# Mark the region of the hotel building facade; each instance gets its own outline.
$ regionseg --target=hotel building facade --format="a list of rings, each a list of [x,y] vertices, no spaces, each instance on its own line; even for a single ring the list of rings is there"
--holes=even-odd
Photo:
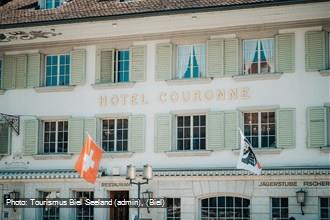
[[[301,220],[330,219],[330,66],[329,57],[330,1],[282,0],[201,0],[189,1],[133,0],[129,1],[109,0],[38,0],[9,0],[0,2],[0,152],[0,220],[36,219],[131,220],[138,214],[135,208],[63,208],[55,207],[39,209],[4,208],[3,197],[16,195],[22,198],[50,197],[67,198],[137,198],[137,187],[125,179],[127,165],[132,164],[138,168],[138,180],[142,177],[144,164],[153,166],[153,179],[142,190],[152,192],[154,198],[166,198],[168,208],[141,209],[141,218],[157,220],[212,220],[216,219],[243,220],[287,219],[291,217]],[[88,132],[105,151],[101,162],[99,175],[94,185],[86,182],[74,171],[74,166]],[[235,168],[240,149],[239,127],[251,143],[263,170],[260,176]],[[305,197],[303,206],[297,202],[296,193],[303,189]]]

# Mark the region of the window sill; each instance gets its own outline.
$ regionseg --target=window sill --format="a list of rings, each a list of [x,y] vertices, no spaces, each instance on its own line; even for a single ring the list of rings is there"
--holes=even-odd
[[[322,76],[330,76],[330,69],[326,69],[328,70],[321,70],[319,71]]]
[[[283,148],[267,148],[269,149],[265,148],[253,148],[253,152],[257,154],[280,154],[282,152]],[[233,149],[233,152],[238,154],[240,153],[240,149]]]
[[[330,153],[330,145],[326,146],[320,147],[320,150],[325,153]]]
[[[0,89],[0,95],[3,95],[5,92],[5,90]]]
[[[74,86],[51,86],[49,87],[38,87],[34,88],[36,92],[40,93],[53,92],[61,92],[74,91],[72,90],[76,87]]]
[[[212,79],[210,78],[192,78],[190,79],[180,79],[166,80],[166,83],[169,85],[180,85],[185,84],[183,85],[200,84],[206,84],[211,83]]]
[[[92,84],[92,87],[95,89],[113,89],[126,88],[130,88],[134,87],[135,83],[136,82],[124,82],[122,83],[102,83]]]
[[[67,160],[71,159],[73,155],[71,154],[41,154],[37,155],[33,155],[33,158],[36,160]]]
[[[237,75],[233,76],[233,79],[237,81],[247,81],[264,80],[276,80],[282,77],[282,73],[267,73],[265,74],[257,74],[241,75]]]
[[[106,158],[111,158],[115,159],[116,158],[128,158],[132,157],[133,153],[134,152],[107,152],[103,154],[103,157]]]
[[[200,156],[208,156],[213,152],[209,150],[205,150],[197,151],[199,150],[195,150],[193,151],[174,151],[164,152],[166,153],[168,157],[183,157]]]

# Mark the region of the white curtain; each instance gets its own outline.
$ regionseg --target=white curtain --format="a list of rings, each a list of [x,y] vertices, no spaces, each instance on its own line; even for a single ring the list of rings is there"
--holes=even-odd
[[[266,72],[273,72],[274,68],[274,62],[273,64],[274,58],[274,43],[273,39],[263,39],[265,40],[261,40],[262,47],[268,64],[269,69],[270,70]]]
[[[188,67],[189,62],[191,54],[191,46],[188,46],[184,45],[186,46],[178,46],[178,61],[177,66],[177,78],[180,79],[184,78],[184,75]]]
[[[245,40],[244,43],[244,74],[249,74],[249,72],[251,73],[256,72],[251,70],[252,66],[253,60],[258,51],[257,50],[257,45],[258,41],[256,40]]]
[[[195,52],[196,56],[197,64],[199,68],[199,72],[198,77],[205,76],[206,59],[205,58],[206,54],[206,50],[205,45],[194,45]]]

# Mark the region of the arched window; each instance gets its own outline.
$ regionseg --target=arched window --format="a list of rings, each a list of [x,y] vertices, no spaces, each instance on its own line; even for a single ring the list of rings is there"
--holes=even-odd
[[[206,198],[201,200],[200,208],[201,212],[201,220],[219,220],[217,219],[226,220],[250,220],[250,200],[245,198],[237,197],[223,196],[218,197],[214,197]]]

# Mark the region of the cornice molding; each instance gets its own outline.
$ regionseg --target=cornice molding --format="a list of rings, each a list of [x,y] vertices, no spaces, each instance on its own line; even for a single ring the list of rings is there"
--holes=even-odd
[[[241,176],[250,177],[257,176],[248,171],[231,168],[207,168],[199,169],[195,169],[154,169],[152,174],[156,177],[205,177],[234,176],[238,177]],[[76,171],[72,170],[7,170],[0,173],[0,180],[8,180],[13,181],[17,180],[22,181],[22,180],[43,179],[79,179],[80,177]],[[323,176],[330,175],[330,167],[300,167],[294,167],[292,168],[266,168],[262,170],[261,176],[310,176],[308,175],[317,176]],[[107,175],[105,171],[100,171],[97,178],[113,178],[118,176]],[[141,177],[143,176],[143,170],[137,170],[137,175]],[[125,176],[119,176],[123,178]]]
[[[35,43],[11,45],[1,45],[0,48],[1,51],[12,51],[32,49],[38,48],[39,49],[46,49],[50,47],[59,47],[97,45],[95,46],[113,45],[118,44],[118,42],[130,44],[131,42],[140,41],[145,41],[166,39],[191,38],[203,38],[207,35],[208,36],[213,36],[229,34],[237,34],[238,36],[242,33],[249,32],[270,31],[273,33],[277,33],[281,29],[300,28],[316,26],[321,26],[323,27],[330,26],[330,21],[327,19],[313,19],[311,20],[304,20],[288,22],[280,22],[264,24],[250,25],[246,25],[227,27],[193,30],[189,30],[169,32],[146,34],[124,35],[123,36],[94,38],[79,40],[76,39],[72,40],[55,41],[51,42]]]

